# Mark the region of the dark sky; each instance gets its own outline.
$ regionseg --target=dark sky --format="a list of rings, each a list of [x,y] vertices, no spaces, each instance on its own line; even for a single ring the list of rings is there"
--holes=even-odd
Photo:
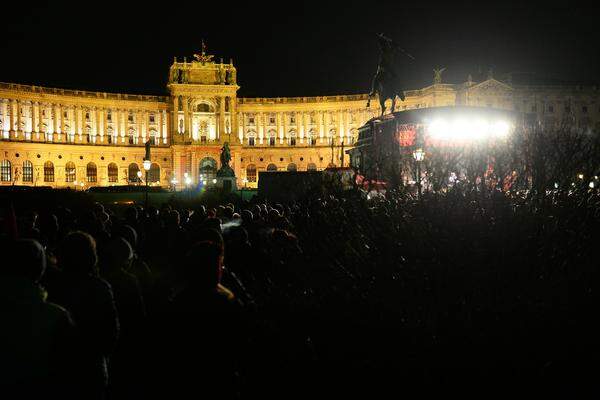
[[[436,5],[431,2],[389,2],[361,1],[309,2],[213,1],[140,3],[107,1],[30,3],[21,0],[23,7],[3,9],[0,69],[0,81],[114,92],[164,94],[168,68],[174,57],[193,56],[204,37],[211,53],[226,60],[233,58],[237,68],[241,96],[303,96],[367,92],[377,63],[376,32],[385,32],[416,58],[414,62],[406,59],[405,75],[408,88],[419,88],[431,82],[432,67],[447,66],[444,79],[455,82],[466,80],[467,74],[494,68],[496,72],[532,72],[550,78],[594,83],[600,67],[597,57],[600,34],[594,9],[550,5],[532,7],[525,5],[484,6],[477,3]]]

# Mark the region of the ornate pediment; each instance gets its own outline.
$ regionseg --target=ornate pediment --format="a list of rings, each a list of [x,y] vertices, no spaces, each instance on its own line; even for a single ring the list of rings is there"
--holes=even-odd
[[[497,80],[493,78],[487,80],[472,86],[467,90],[471,93],[475,93],[489,95],[504,95],[508,94],[514,90],[511,86]]]

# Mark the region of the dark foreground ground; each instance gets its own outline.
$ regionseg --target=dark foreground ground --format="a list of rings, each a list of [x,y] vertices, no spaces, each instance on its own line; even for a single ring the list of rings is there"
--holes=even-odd
[[[419,201],[399,194],[369,201],[353,196],[309,200],[291,204],[246,203],[206,209],[199,204],[184,208],[100,210],[83,196],[66,200],[18,202],[15,206],[21,236],[34,236],[45,245],[51,262],[43,284],[53,302],[53,285],[62,279],[60,259],[54,257],[63,237],[72,230],[88,231],[98,242],[100,276],[104,276],[102,247],[128,224],[137,231],[136,258],[129,271],[137,277],[146,310],[136,315],[117,309],[122,319],[120,337],[109,354],[110,398],[199,397],[216,392],[223,397],[259,398],[381,396],[424,398],[457,395],[464,397],[530,397],[591,398],[598,395],[598,260],[600,197],[596,191],[555,192],[537,196],[453,191],[446,194],[427,194]],[[219,230],[224,239],[225,271],[220,282],[236,296],[236,312],[214,319],[215,310],[204,304],[199,290],[180,273],[180,266],[189,262],[185,255],[194,242],[207,239],[206,228]],[[57,229],[54,233],[47,223],[49,214],[57,216]],[[147,264],[149,273],[140,273],[134,265]],[[123,296],[124,289],[114,288],[115,297]],[[233,362],[224,364],[218,355]],[[31,226],[34,210],[38,218]]]

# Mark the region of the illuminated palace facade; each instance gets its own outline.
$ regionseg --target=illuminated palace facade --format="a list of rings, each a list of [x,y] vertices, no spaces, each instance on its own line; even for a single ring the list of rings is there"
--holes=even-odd
[[[220,165],[220,151],[225,142],[229,143],[238,186],[257,187],[258,171],[321,170],[331,165],[348,165],[348,155],[344,154],[356,141],[358,128],[380,112],[376,100],[368,107],[366,94],[308,97],[249,98],[237,97],[236,69],[232,63],[216,62],[203,52],[192,61],[175,59],[169,70],[168,96],[151,96],[69,90],[0,82],[0,184],[63,187],[83,187],[134,184],[139,183],[138,172],[142,167],[146,142],[150,140],[152,165],[148,179],[151,184],[180,189],[185,187],[187,176],[190,185],[211,184]],[[398,109],[461,105],[473,105],[537,113],[546,123],[555,124],[567,117],[580,126],[597,126],[600,119],[600,93],[597,87],[563,86],[522,86],[489,77],[476,82],[470,78],[459,84],[442,83],[438,73],[432,84],[421,89],[406,91],[406,101],[399,103]]]

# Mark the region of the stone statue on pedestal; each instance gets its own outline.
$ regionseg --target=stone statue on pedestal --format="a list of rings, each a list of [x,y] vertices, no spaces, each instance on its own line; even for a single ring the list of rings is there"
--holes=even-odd
[[[228,142],[225,142],[221,150],[220,160],[221,162],[221,166],[217,172],[217,186],[228,192],[236,188],[236,179],[234,170],[228,165],[231,160],[231,154]]]
[[[399,47],[390,39],[380,33],[378,36],[378,41],[380,52],[379,64],[375,75],[372,82],[372,89],[369,96],[367,107],[370,107],[370,98],[377,94],[381,108],[381,115],[385,114],[385,102],[388,98],[392,100],[391,112],[393,113],[395,108],[395,100],[397,95],[403,102],[405,98],[404,92],[401,87],[397,70],[398,66],[396,59],[399,52],[401,52],[413,60],[414,58]]]
[[[227,143],[226,141],[221,149],[220,162],[221,160],[221,166],[217,172],[217,177],[234,177],[235,175],[234,171],[229,165],[231,158],[231,154],[228,141]]]

